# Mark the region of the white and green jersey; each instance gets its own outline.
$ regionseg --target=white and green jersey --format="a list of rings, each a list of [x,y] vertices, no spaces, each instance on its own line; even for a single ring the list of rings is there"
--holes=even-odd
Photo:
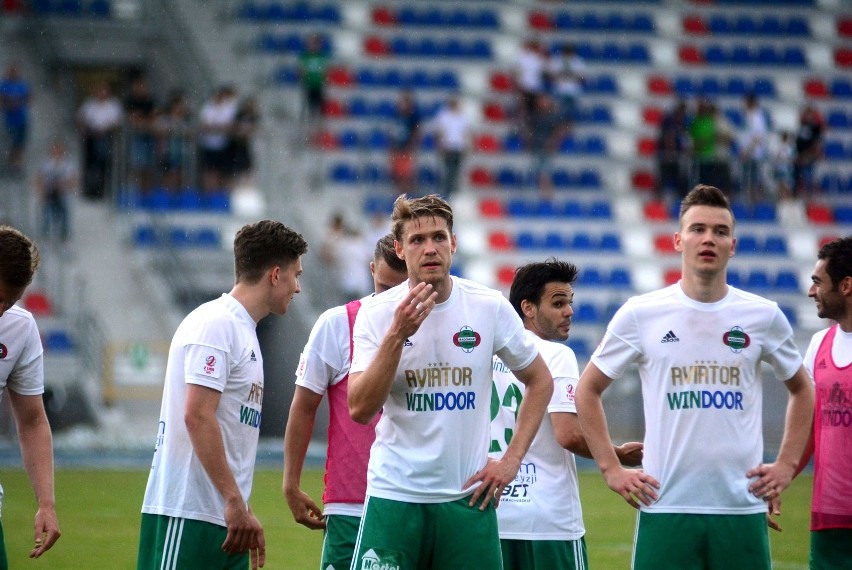
[[[497,513],[500,538],[518,540],[576,540],[584,536],[584,530],[574,454],[558,445],[550,418],[545,416],[514,481],[504,488]],[[514,432],[518,408],[523,398],[525,387],[499,359],[495,356],[493,377],[494,387],[491,400],[491,442],[489,457],[501,459]],[[554,379],[554,391],[547,409],[548,414],[561,413],[576,413],[574,395],[579,376],[577,360],[572,350],[565,345],[542,339],[528,330],[526,335],[535,342]]]
[[[36,396],[44,393],[43,350],[39,333],[35,320],[30,312],[14,304],[0,318],[0,398],[1,400],[7,388],[17,394],[28,396]],[[2,507],[3,489],[0,485],[0,507]]]
[[[453,501],[469,495],[473,487],[464,490],[463,483],[486,464],[490,435],[489,425],[492,378],[492,355],[497,354],[510,369],[521,370],[530,365],[537,355],[535,344],[525,333],[521,320],[500,292],[454,276],[449,300],[435,306],[416,333],[405,341],[399,366],[376,431],[376,440],[371,450],[368,473],[368,495],[399,501],[429,503]],[[363,372],[372,360],[393,319],[394,311],[410,290],[407,282],[365,301],[357,316],[354,332],[355,349],[351,372]]]
[[[222,393],[216,413],[224,444],[227,463],[235,478],[244,500],[248,500],[251,491],[261,417],[264,384],[263,363],[256,334],[256,323],[241,304],[228,294],[202,305],[186,317],[176,331],[170,347],[155,452],[141,512],[203,521],[225,526],[223,498],[210,479],[194,451],[184,422],[187,384],[200,385]]]
[[[774,302],[729,286],[726,298],[712,304],[693,301],[676,285],[630,299],[614,316],[601,343],[592,356],[592,362],[609,378],[620,378],[630,363],[637,362],[641,379],[645,422],[643,470],[661,482],[658,501],[642,510],[653,512],[707,514],[746,514],[766,512],[766,504],[748,492],[749,481],[744,473],[763,462],[761,360],[771,365],[778,380],[792,379],[802,362],[788,321]]]

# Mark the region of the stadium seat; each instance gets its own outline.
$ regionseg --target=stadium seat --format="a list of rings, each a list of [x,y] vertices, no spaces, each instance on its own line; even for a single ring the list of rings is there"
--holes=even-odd
[[[582,324],[597,323],[602,321],[602,316],[597,306],[591,303],[581,303],[574,309],[574,313],[572,317],[572,322],[575,323]]]
[[[497,231],[489,234],[489,246],[492,250],[501,251],[507,251],[513,249],[514,245],[512,241],[506,233]]]
[[[22,301],[23,307],[37,317],[43,317],[50,316],[53,312],[53,304],[46,292],[38,290],[32,290],[27,292]]]
[[[72,352],[75,348],[74,341],[68,332],[64,330],[51,330],[44,333],[44,350],[50,352]]]
[[[786,270],[780,270],[777,274],[774,280],[773,285],[775,289],[792,293],[799,291],[798,277],[795,272]]]

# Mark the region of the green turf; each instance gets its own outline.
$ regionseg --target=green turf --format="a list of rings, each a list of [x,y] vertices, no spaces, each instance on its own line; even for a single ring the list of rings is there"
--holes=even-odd
[[[130,569],[135,567],[141,501],[148,470],[126,471],[79,470],[64,469],[56,472],[56,490],[62,537],[53,550],[37,561],[28,561],[27,555],[32,543],[32,518],[35,512],[31,489],[23,472],[15,470],[0,472],[0,479],[6,491],[3,503],[3,521],[10,568],[63,570],[92,569]],[[252,504],[265,529],[268,569],[314,570],[318,568],[322,534],[294,524],[280,492],[281,475],[279,471],[261,470],[256,474]],[[628,569],[635,518],[634,511],[619,497],[607,489],[597,472],[583,472],[580,476],[590,567],[599,570]],[[807,569],[809,535],[808,530],[811,476],[802,476],[785,492],[782,521],[784,532],[771,534],[774,569],[779,570]],[[307,471],[304,477],[305,489],[318,500],[321,494],[322,476],[320,471]]]

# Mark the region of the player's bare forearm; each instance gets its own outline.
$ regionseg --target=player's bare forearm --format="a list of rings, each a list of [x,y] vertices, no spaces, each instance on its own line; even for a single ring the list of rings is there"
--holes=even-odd
[[[420,326],[434,307],[437,294],[429,283],[419,283],[409,291],[396,308],[391,325],[377,349],[373,360],[364,371],[350,374],[348,385],[348,406],[351,418],[358,423],[367,424],[380,411],[388,397],[400,360],[405,340],[416,333]]]
[[[323,396],[298,385],[291,406],[285,433],[284,450],[284,469],[282,489],[287,504],[296,522],[312,529],[323,529],[325,525],[321,509],[300,487],[301,476],[308,447],[312,433],[317,409]]]
[[[621,466],[610,437],[605,413],[602,403],[602,394],[612,380],[602,373],[593,363],[589,363],[580,378],[575,395],[575,401],[579,422],[588,447],[600,470],[605,475],[608,470]]]
[[[53,451],[51,430],[45,412],[41,395],[21,395],[9,390],[10,403],[16,423],[23,463],[39,507],[34,520],[34,546],[29,555],[33,558],[37,558],[52,547],[61,535],[55,508]]]

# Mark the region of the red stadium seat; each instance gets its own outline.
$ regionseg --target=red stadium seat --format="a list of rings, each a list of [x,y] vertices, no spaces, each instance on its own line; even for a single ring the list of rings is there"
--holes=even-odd
[[[471,171],[470,176],[471,184],[478,187],[487,186],[491,185],[494,182],[490,173],[486,168],[482,167],[476,167]]]
[[[499,218],[504,216],[503,205],[499,200],[493,199],[485,199],[480,202],[480,212],[483,217],[490,218]]]
[[[846,48],[841,47],[836,50],[834,55],[834,59],[837,66],[842,67],[852,67],[852,49]]]
[[[336,138],[334,134],[328,131],[320,131],[316,136],[315,145],[319,148],[325,150],[331,150],[337,148],[338,144]]]
[[[333,99],[329,99],[324,101],[322,110],[324,115],[328,117],[341,117],[346,115],[346,110],[341,102]]]
[[[834,221],[833,211],[827,206],[816,204],[809,204],[806,208],[807,219],[814,224],[832,224]]]
[[[490,133],[486,133],[475,138],[474,147],[479,151],[487,153],[494,153],[500,151],[501,145],[496,136]]]
[[[807,80],[804,85],[804,90],[807,96],[824,98],[829,96],[829,90],[826,84],[820,79],[813,78]]]
[[[693,34],[706,34],[707,30],[705,22],[700,16],[694,15],[686,15],[683,20],[683,28],[685,32]]]
[[[637,142],[637,153],[641,156],[645,157],[652,156],[656,153],[656,142],[653,138],[647,137],[642,137]]]
[[[27,293],[23,300],[23,305],[25,309],[31,312],[34,316],[39,317],[48,316],[53,313],[53,305],[46,293],[35,290]]]
[[[510,74],[502,72],[496,72],[491,75],[490,83],[492,88],[497,91],[510,91],[513,87],[513,80]]]
[[[696,46],[690,45],[682,45],[679,49],[679,59],[683,64],[696,65],[704,63],[704,58],[700,50]]]
[[[667,78],[662,76],[650,76],[647,80],[647,88],[649,93],[656,95],[670,95],[672,92],[671,84]]]
[[[638,190],[650,191],[655,189],[657,185],[656,179],[653,173],[649,171],[635,171],[632,175],[632,183],[634,188]]]
[[[506,120],[507,116],[506,112],[502,106],[498,103],[494,102],[486,102],[483,107],[483,115],[488,119],[494,121],[502,121]]]
[[[389,8],[385,7],[375,7],[372,12],[372,19],[375,24],[382,25],[393,25],[396,21],[395,15]]]
[[[659,234],[654,237],[654,248],[657,252],[665,254],[670,254],[675,253],[675,250],[673,242],[673,236],[670,234]]]
[[[681,268],[673,268],[665,271],[663,277],[665,285],[671,285],[676,283],[680,280],[681,276]]]
[[[838,35],[845,37],[852,37],[852,18],[840,18],[837,23],[837,29]]]
[[[529,14],[528,19],[529,26],[533,29],[538,30],[549,30],[553,28],[553,23],[551,20],[549,15],[543,12],[536,11]]]
[[[820,248],[830,242],[837,240],[841,236],[837,236],[829,235],[827,236],[823,236],[819,241],[818,247]]]
[[[502,285],[506,286],[510,286],[514,280],[515,272],[515,268],[510,266],[504,266],[497,269],[497,276],[498,282]]]
[[[514,245],[508,235],[503,232],[498,231],[490,233],[489,237],[489,246],[492,250],[501,251],[507,251],[513,249]]]
[[[643,208],[643,212],[646,219],[650,221],[669,221],[669,212],[664,202],[658,201],[652,201],[646,203]]]
[[[347,68],[340,66],[334,66],[329,69],[327,73],[327,79],[329,84],[341,87],[347,87],[352,85],[352,76]]]
[[[365,39],[364,46],[365,51],[368,55],[377,56],[386,56],[389,52],[389,48],[386,42],[382,38],[375,36],[371,36]]]
[[[659,107],[650,106],[643,109],[643,119],[646,124],[653,126],[657,126],[661,123],[663,116],[663,112]]]

